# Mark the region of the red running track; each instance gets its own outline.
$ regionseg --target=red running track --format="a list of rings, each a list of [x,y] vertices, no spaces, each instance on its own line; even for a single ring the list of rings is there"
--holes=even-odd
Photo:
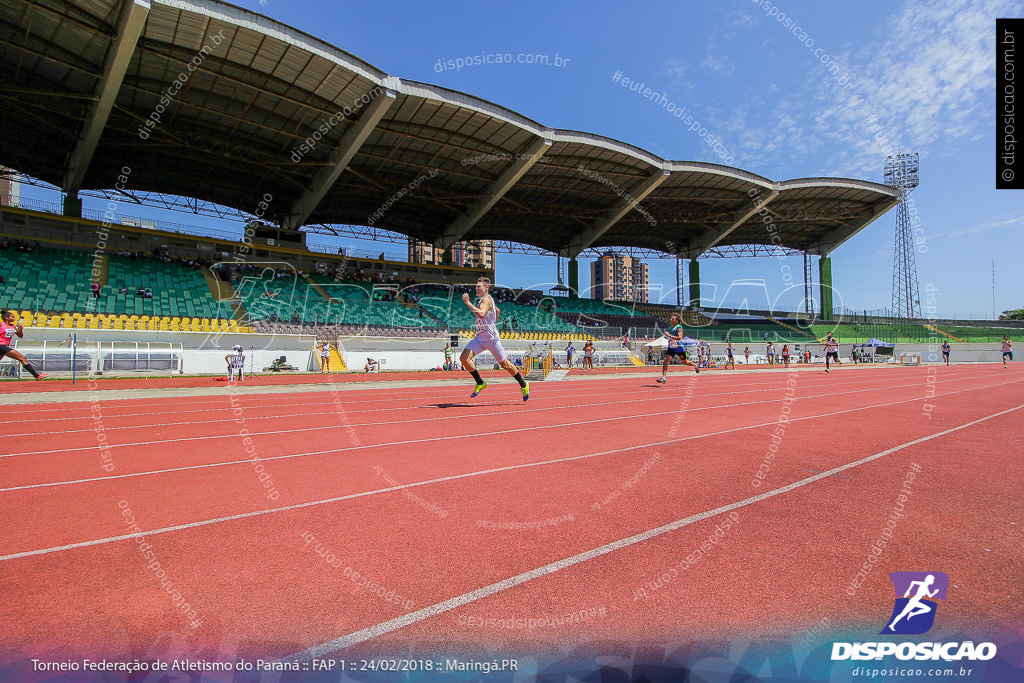
[[[832,631],[877,633],[891,606],[889,571],[939,569],[953,579],[941,628],[1020,632],[1021,610],[1014,596],[1022,562],[1019,425],[1024,409],[1024,376],[987,366],[753,373],[672,371],[667,387],[653,382],[658,373],[535,384],[530,402],[522,403],[515,384],[498,379],[473,401],[468,386],[380,386],[305,393],[242,392],[222,385],[203,396],[146,398],[9,406],[0,422],[6,434],[0,460],[0,497],[7,532],[0,541],[0,586],[8,608],[0,618],[5,662],[36,658],[157,656],[218,653],[267,658],[372,649],[393,653],[415,647],[456,649],[568,647],[601,639],[777,638],[793,640],[826,618]],[[855,580],[898,502],[904,509],[880,558]]]

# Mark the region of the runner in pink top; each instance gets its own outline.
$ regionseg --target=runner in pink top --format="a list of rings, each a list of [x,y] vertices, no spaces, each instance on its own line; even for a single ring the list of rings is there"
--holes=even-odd
[[[12,311],[4,309],[0,314],[0,358],[8,356],[16,360],[38,380],[49,376],[44,373],[39,373],[24,355],[14,349],[14,337],[22,338],[24,336],[22,323],[18,322],[16,314]]]

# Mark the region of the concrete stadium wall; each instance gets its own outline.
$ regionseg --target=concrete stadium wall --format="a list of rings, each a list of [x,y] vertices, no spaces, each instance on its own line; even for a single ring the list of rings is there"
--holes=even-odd
[[[80,346],[91,343],[115,341],[136,342],[160,342],[181,343],[184,349],[231,349],[236,343],[246,348],[290,350],[311,350],[316,338],[312,335],[236,333],[221,333],[145,330],[123,330],[81,329],[26,327],[24,341],[33,340],[64,341],[70,333],[75,333]]]
[[[92,359],[93,368],[99,355],[108,353],[111,343],[138,343],[144,353],[147,344],[181,344],[182,369],[185,374],[227,374],[226,356],[237,343],[243,347],[246,358],[246,372],[252,369],[261,374],[276,358],[285,357],[287,363],[303,371],[318,370],[312,350],[315,339],[312,335],[230,334],[195,332],[84,329],[74,330],[55,328],[25,328],[25,338],[17,340],[16,347],[32,359],[45,350],[46,355],[69,358],[70,346],[59,346],[73,331],[76,335],[76,356]]]
[[[383,370],[420,370],[435,369],[444,363],[444,347],[449,337],[425,338],[403,338],[352,337],[338,339],[338,347],[348,368],[355,371],[363,371],[368,358],[373,358],[381,364]],[[608,363],[628,364],[621,341],[595,342],[595,364],[599,366]],[[549,347],[549,342],[540,342],[520,340],[503,340],[502,345],[511,359],[521,358],[530,351],[546,351]],[[550,342],[556,362],[564,363],[566,342],[562,339]],[[475,358],[480,369],[491,369],[494,364],[494,357],[486,350]],[[574,365],[578,366],[582,358],[583,342],[575,341]],[[453,348],[456,362],[469,339],[459,338],[459,347]]]

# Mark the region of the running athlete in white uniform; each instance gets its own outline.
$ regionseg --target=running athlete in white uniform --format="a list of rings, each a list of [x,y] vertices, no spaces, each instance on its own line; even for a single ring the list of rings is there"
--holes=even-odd
[[[841,365],[838,352],[838,342],[833,337],[832,333],[828,332],[824,347],[825,353],[825,370],[828,374],[830,371],[830,360],[833,360],[837,365]]]
[[[477,279],[476,290],[478,302],[475,306],[471,301],[468,294],[463,294],[462,300],[476,316],[477,335],[467,344],[460,357],[461,364],[473,377],[476,382],[476,386],[471,398],[480,394],[487,386],[477,371],[473,358],[485,349],[490,351],[496,360],[520,385],[524,402],[529,399],[529,383],[523,379],[518,369],[509,359],[500,342],[496,322],[500,312],[488,292],[490,284],[489,278],[481,277]]]

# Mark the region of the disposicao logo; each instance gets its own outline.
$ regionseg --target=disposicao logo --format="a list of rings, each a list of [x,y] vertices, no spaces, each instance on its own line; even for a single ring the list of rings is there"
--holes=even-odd
[[[938,604],[935,599],[945,601],[950,579],[945,573],[936,571],[930,572],[911,572],[903,571],[890,574],[896,593],[895,604],[888,625],[879,633],[884,634],[924,634],[933,627]]]
[[[922,572],[894,572],[890,574],[894,587],[896,597],[892,613],[880,635],[913,635],[927,633],[934,624],[939,599],[945,601],[950,580],[945,573],[937,571]],[[964,659],[971,661],[986,661],[994,658],[998,650],[993,643],[985,642],[976,645],[972,641],[939,643],[935,642],[875,642],[833,643],[831,660],[878,660],[894,654],[899,660],[931,660],[956,661]]]

